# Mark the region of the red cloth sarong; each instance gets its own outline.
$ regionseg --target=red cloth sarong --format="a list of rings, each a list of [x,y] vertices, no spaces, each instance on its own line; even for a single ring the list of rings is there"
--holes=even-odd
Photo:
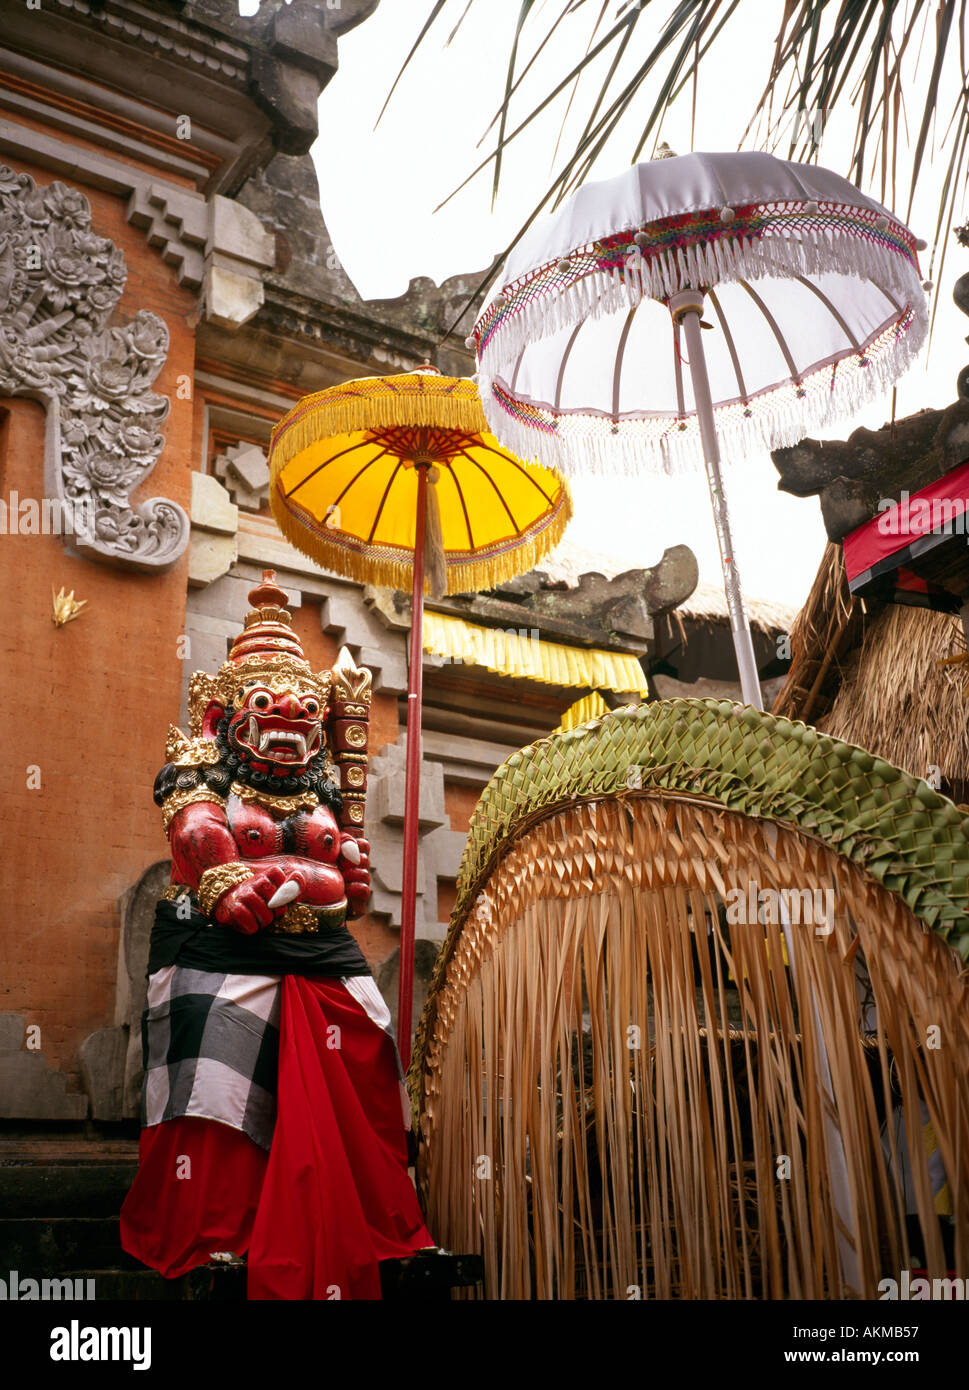
[[[122,1209],[122,1247],[169,1278],[206,1263],[214,1251],[248,1252],[249,1299],[380,1299],[379,1260],[407,1256],[431,1244],[407,1170],[407,1154],[395,1044],[338,980],[284,976],[282,984],[276,1126],[269,1155],[239,1131],[213,1121],[189,1117],[170,1120],[142,1131],[139,1172]]]

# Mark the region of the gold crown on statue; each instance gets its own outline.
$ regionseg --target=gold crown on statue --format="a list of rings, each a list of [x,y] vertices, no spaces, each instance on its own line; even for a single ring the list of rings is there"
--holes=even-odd
[[[193,673],[189,685],[189,712],[191,735],[196,738],[201,737],[206,707],[214,700],[227,709],[242,706],[240,696],[246,686],[257,680],[275,693],[291,688],[315,694],[323,707],[329,699],[332,679],[328,671],[314,673],[305,656],[299,637],[293,630],[285,592],[276,584],[275,570],[263,570],[263,582],[249,592],[252,607],[245,617],[243,630],[234,641],[227,660],[215,675],[201,671]]]

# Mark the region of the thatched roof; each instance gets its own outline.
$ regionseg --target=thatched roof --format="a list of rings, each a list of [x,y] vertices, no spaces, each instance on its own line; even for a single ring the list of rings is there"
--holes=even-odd
[[[917,776],[929,778],[935,766],[961,799],[966,795],[965,784],[969,776],[969,708],[966,697],[966,665],[942,666],[941,661],[966,652],[960,621],[957,616],[891,604],[873,620],[865,636],[855,666],[843,683],[830,712],[820,726],[832,736],[864,747]]]
[[[864,748],[918,777],[928,778],[936,767],[958,801],[966,798],[969,779],[969,705],[966,698],[967,670],[965,664],[943,665],[945,659],[965,654],[966,646],[959,617],[923,609],[897,605],[866,605],[849,594],[839,546],[828,544],[814,587],[792,630],[792,668],[772,711],[813,725],[829,735]]]
[[[829,710],[841,685],[850,656],[860,642],[868,612],[864,602],[854,599],[850,593],[844,569],[841,546],[829,542],[826,546],[820,567],[804,606],[790,628],[792,662],[786,683],[773,707],[773,713],[820,726],[820,722]]]
[[[730,622],[726,598],[722,585],[701,581],[692,594],[676,611],[683,616],[696,622],[723,623]],[[791,605],[744,594],[744,601],[751,625],[768,634],[790,632],[797,615],[797,609]]]

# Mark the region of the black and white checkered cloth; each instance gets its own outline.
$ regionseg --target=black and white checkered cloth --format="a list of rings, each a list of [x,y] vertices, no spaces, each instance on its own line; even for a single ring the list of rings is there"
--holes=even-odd
[[[270,1149],[275,1121],[279,1043],[280,977],[215,973],[171,965],[151,974],[143,1030],[145,1069],[142,1124],[148,1127],[183,1115],[211,1119],[238,1128],[263,1149]]]
[[[142,1125],[146,1127],[184,1116],[212,1119],[240,1130],[268,1152],[275,1127],[279,1042],[281,976],[210,972],[177,965],[161,967],[149,976],[147,1008],[142,1021],[145,1074],[143,1087]],[[374,1024],[394,1040],[390,1012],[371,976],[341,976],[339,982]],[[404,1128],[410,1127],[410,1107],[398,1058]]]

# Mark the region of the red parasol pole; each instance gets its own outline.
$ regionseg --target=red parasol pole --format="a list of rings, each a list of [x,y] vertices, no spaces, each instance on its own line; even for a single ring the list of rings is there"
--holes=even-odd
[[[424,581],[424,557],[426,526],[428,463],[414,461],[418,479],[418,492],[413,577],[407,720],[404,826],[404,846],[397,1030],[399,1051],[405,1072],[409,1065],[411,1046],[419,816],[419,799],[422,752],[421,744]]]

